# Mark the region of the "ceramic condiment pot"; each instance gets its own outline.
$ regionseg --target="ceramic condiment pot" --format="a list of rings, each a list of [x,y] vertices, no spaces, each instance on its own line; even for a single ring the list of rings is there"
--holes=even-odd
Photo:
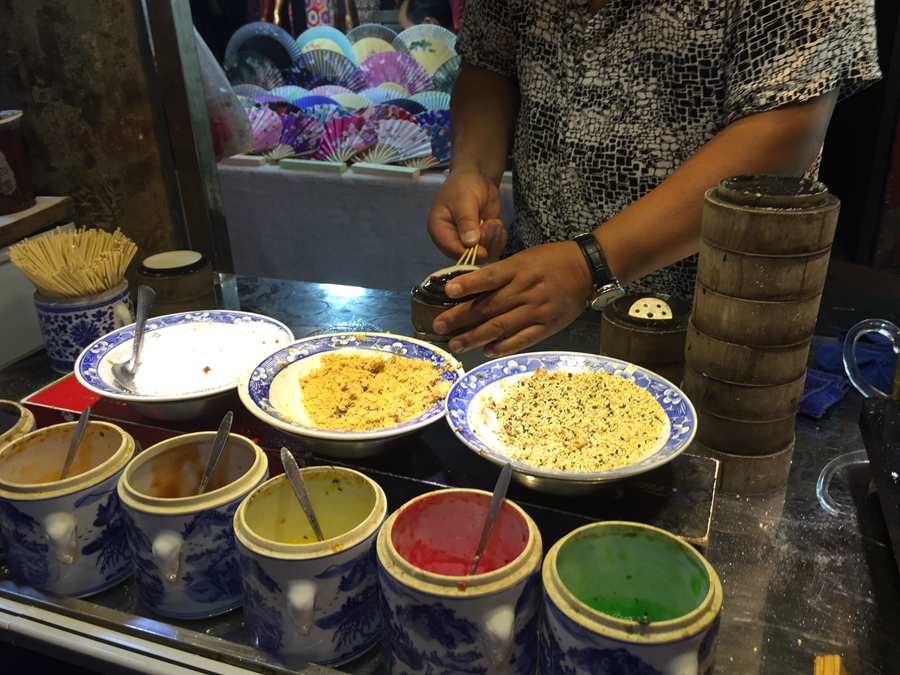
[[[67,479],[58,480],[76,423],[60,424],[29,433],[0,448],[0,532],[5,543],[9,571],[15,581],[56,595],[85,596],[106,590],[131,575],[133,567],[131,553],[124,539],[124,523],[115,487],[120,476],[134,453],[135,443],[132,437],[114,425],[97,421],[89,423]]]
[[[32,412],[17,402],[12,401],[0,400],[0,412],[6,419],[0,432],[0,447],[34,430],[35,426],[35,420]]]
[[[0,400],[0,415],[3,419],[3,425],[0,431],[0,447],[32,431],[35,425],[34,417],[30,410],[15,402]],[[3,541],[2,529],[0,529],[0,560],[5,559],[5,547]]]
[[[467,576],[490,500],[490,493],[478,490],[451,489],[432,492],[413,499],[389,517],[377,538],[379,575],[384,603],[384,654],[389,673],[464,672],[534,675],[537,657],[537,628],[540,605],[540,565],[542,553],[541,534],[533,521],[517,504],[505,501],[476,574]]]
[[[382,628],[373,541],[386,515],[387,503],[383,489],[365,475],[343,467],[312,467],[300,469],[326,540],[318,542],[285,477],[280,475],[263,484],[244,501],[235,514],[234,527],[239,547],[244,589],[244,618],[260,648],[278,655],[288,662],[312,662],[325,665],[339,665],[363,653],[378,641]]]
[[[722,586],[714,570],[700,554],[677,536],[647,525],[612,521],[587,525],[562,538],[548,552],[543,567],[545,614],[540,637],[541,675],[568,675],[593,671],[599,663],[605,672],[656,673],[663,675],[704,675],[712,670],[723,598]]]
[[[241,580],[232,527],[233,516],[241,500],[267,477],[268,463],[265,454],[255,443],[242,436],[231,433],[204,495],[195,494],[216,432],[201,432],[174,437],[151,447],[136,457],[122,475],[118,488],[128,526],[128,537],[135,559],[135,576],[141,600],[150,610],[163,616],[182,619],[205,618],[223,613],[241,605]]]

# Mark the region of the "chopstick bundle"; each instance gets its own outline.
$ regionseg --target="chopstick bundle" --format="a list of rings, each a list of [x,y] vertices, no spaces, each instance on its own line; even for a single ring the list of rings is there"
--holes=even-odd
[[[119,230],[110,233],[97,229],[81,229],[66,231],[56,230],[45,235],[32,238],[10,247],[10,259],[42,293],[57,297],[79,297],[97,294],[114,287],[122,281],[128,266],[137,252],[137,246]]]

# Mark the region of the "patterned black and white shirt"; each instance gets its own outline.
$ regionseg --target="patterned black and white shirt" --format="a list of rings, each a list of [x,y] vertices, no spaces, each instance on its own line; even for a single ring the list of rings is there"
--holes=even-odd
[[[654,188],[724,127],[742,117],[813,98],[837,88],[842,98],[879,79],[873,0],[609,0],[594,14],[588,0],[467,0],[459,46],[465,62],[516,80],[522,94],[513,151],[516,222],[511,225],[511,249],[568,239],[603,222]],[[693,291],[695,260],[689,259],[642,279],[638,287],[689,297]]]

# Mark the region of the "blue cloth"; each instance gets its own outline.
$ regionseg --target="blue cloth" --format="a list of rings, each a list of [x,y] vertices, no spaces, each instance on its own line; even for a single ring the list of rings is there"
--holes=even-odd
[[[800,414],[816,419],[822,418],[829,409],[843,399],[851,385],[845,373],[842,359],[844,335],[840,335],[838,341],[816,345],[814,349],[814,366],[808,369],[804,392],[800,407]],[[865,380],[883,391],[891,391],[896,360],[891,343],[879,335],[868,335],[859,341],[856,352],[858,363]]]

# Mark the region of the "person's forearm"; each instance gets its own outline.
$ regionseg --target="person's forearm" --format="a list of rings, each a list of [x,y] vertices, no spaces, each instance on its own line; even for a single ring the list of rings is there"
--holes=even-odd
[[[705,145],[658,187],[594,230],[607,258],[612,272],[623,282],[632,281],[695,253],[698,249],[704,192],[726,177],[745,174],[802,175],[815,159],[822,144],[837,96],[832,92],[806,104],[791,106],[747,117],[728,126]]]
[[[454,86],[451,105],[453,144],[451,171],[468,170],[477,170],[498,184],[502,177],[511,145],[519,103],[519,94],[516,82],[482,69],[464,65]]]

